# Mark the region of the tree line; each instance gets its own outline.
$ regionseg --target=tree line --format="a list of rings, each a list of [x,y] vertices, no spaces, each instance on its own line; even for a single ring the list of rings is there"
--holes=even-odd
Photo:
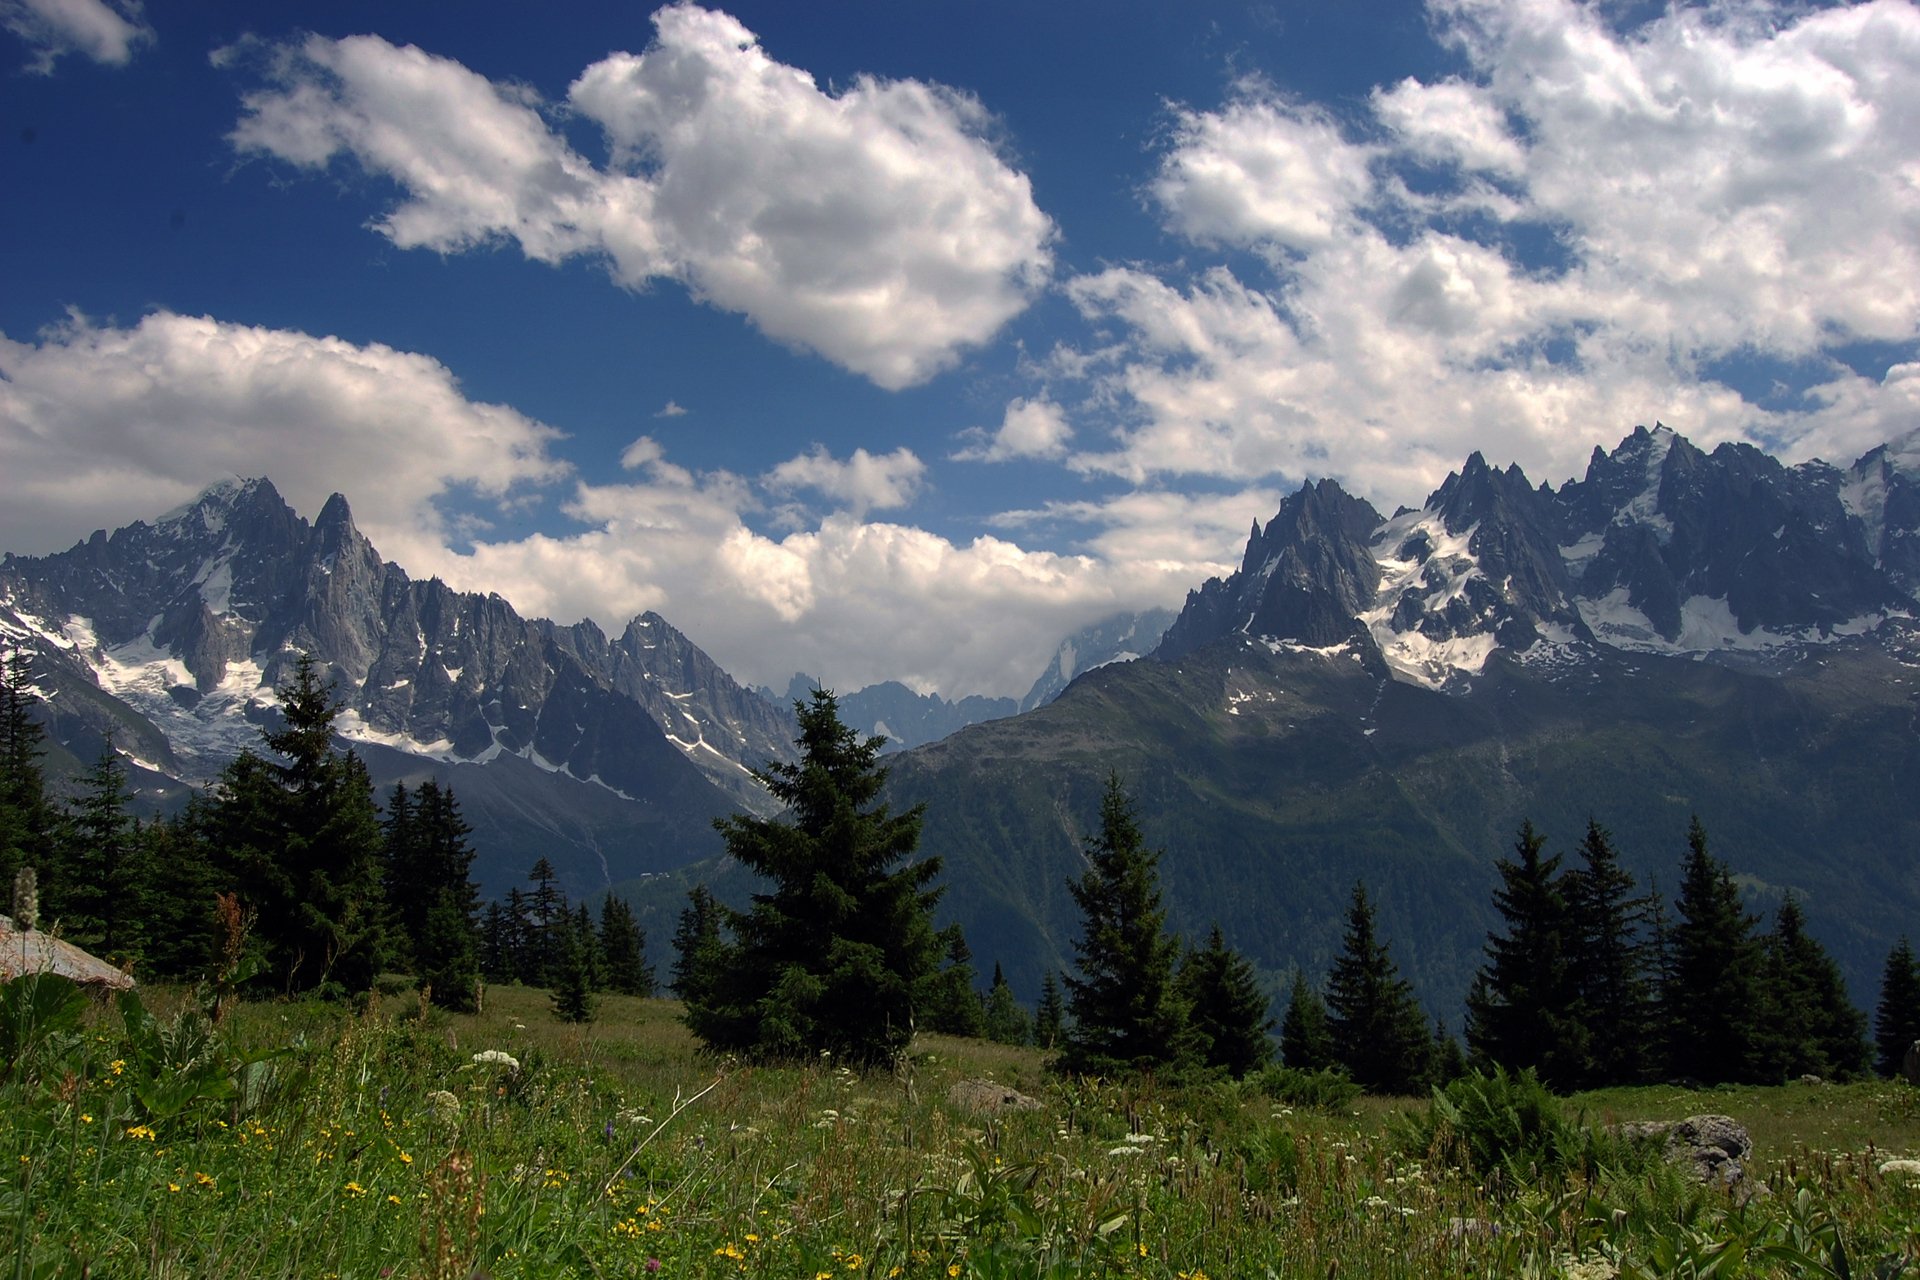
[[[33,924],[55,929],[69,942],[148,977],[191,979],[214,973],[287,994],[365,992],[383,971],[409,972],[437,1006],[473,1010],[484,980],[527,982],[559,989],[564,1017],[587,1017],[594,989],[652,994],[643,935],[627,903],[608,894],[595,924],[585,903],[569,904],[544,858],[532,870],[533,891],[484,908],[471,874],[474,851],[453,790],[430,778],[413,788],[397,784],[381,806],[357,753],[336,749],[332,731],[339,709],[313,660],[303,655],[276,694],[280,719],[261,733],[263,751],[243,750],[210,789],[172,818],[139,821],[130,816],[125,766],[110,742],[65,804],[49,793],[42,767],[44,733],[32,715],[31,659],[22,649],[0,663],[0,883],[30,877]]]

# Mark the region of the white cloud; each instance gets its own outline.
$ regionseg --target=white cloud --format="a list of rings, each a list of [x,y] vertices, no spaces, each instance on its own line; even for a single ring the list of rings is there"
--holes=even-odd
[[[902,447],[884,455],[874,455],[858,447],[847,461],[835,460],[823,446],[816,445],[807,452],[777,465],[768,474],[764,482],[775,492],[788,493],[805,488],[832,499],[842,509],[862,514],[871,509],[893,509],[909,505],[924,480],[926,466],[911,450]]]
[[[1188,278],[1121,266],[1070,281],[1066,291],[1106,345],[1058,352],[1046,368],[1055,394],[1082,377],[1082,423],[1103,411],[1113,431],[1105,446],[1084,430],[1072,466],[1136,480],[1199,474],[1237,481],[1334,475],[1383,502],[1413,501],[1474,448],[1555,481],[1580,470],[1593,443],[1611,444],[1632,425],[1661,418],[1706,445],[1732,438],[1845,461],[1894,432],[1914,402],[1900,365],[1880,382],[1854,376],[1832,354],[1845,341],[1920,342],[1920,8],[1905,0],[1812,10],[1731,1],[1670,10],[1625,32],[1574,0],[1434,0],[1441,29],[1467,55],[1469,74],[1428,85],[1410,79],[1372,94],[1372,119],[1345,124],[1247,81],[1215,112],[1179,108],[1152,192],[1168,229],[1199,246],[1252,249],[1271,274],[1202,265]],[[1754,402],[1713,377],[1721,362],[1799,369],[1805,400]]]
[[[101,0],[0,0],[0,23],[33,48],[37,54],[29,69],[41,74],[50,73],[58,57],[74,52],[106,65],[123,66],[131,60],[135,47],[154,38],[153,30],[142,17],[140,5],[127,0],[112,4]]]
[[[663,407],[654,413],[654,418],[671,418],[685,416],[689,411],[670,398]]]
[[[679,280],[700,300],[743,315],[776,341],[811,349],[889,389],[925,381],[1022,311],[1049,274],[1053,225],[1033,203],[1029,180],[1004,162],[986,136],[992,121],[974,98],[935,85],[861,77],[839,94],[824,93],[806,73],[768,58],[750,31],[726,15],[681,3],[655,13],[656,39],[642,54],[616,53],[587,68],[569,90],[570,110],[601,125],[613,155],[604,168],[579,155],[548,125],[532,92],[497,85],[450,60],[367,36],[335,41],[319,37],[270,51],[264,89],[246,95],[234,147],[319,169],[343,155],[399,184],[406,196],[375,225],[398,245],[458,252],[505,237],[539,262],[599,254],[618,283],[638,289],[657,277]]]
[[[964,461],[1003,462],[1021,458],[1056,459],[1064,457],[1073,432],[1060,406],[1043,395],[1032,398],[1015,398],[1006,405],[1000,427],[990,433],[980,428],[969,429],[963,436],[975,442],[952,454],[954,459]]]
[[[360,523],[386,543],[433,541],[442,535],[431,501],[457,488],[504,499],[518,487],[556,480],[566,469],[547,452],[559,433],[507,407],[467,400],[450,370],[431,358],[379,346],[159,312],[130,328],[94,327],[79,318],[29,344],[0,338],[0,469],[7,477],[8,502],[0,506],[0,544],[16,552],[52,551],[98,527],[112,527],[173,507],[222,474],[268,475],[296,507],[312,515],[333,490],[347,493]]]

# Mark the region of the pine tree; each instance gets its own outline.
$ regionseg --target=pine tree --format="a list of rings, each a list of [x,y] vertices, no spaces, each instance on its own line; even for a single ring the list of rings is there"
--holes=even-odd
[[[112,962],[130,962],[142,956],[154,912],[153,875],[146,863],[147,848],[127,810],[129,800],[121,758],[109,743],[86,775],[78,802],[69,813],[58,843],[66,848],[57,861],[58,877],[47,895],[52,915],[61,919],[68,939]]]
[[[653,968],[647,960],[645,938],[630,906],[625,900],[609,892],[603,899],[599,929],[600,950],[604,960],[607,988],[619,994],[633,996],[652,996],[656,983]]]
[[[55,813],[47,798],[41,764],[43,731],[31,711],[38,700],[32,681],[32,655],[23,648],[15,648],[0,661],[0,884],[11,885],[18,870],[29,865],[37,870],[48,865],[54,854]]]
[[[707,887],[700,883],[689,890],[689,905],[681,912],[672,942],[675,954],[671,987],[677,997],[690,1006],[712,1004],[720,966],[725,963],[726,949],[721,933],[721,908]]]
[[[1427,1079],[1431,1046],[1427,1021],[1415,999],[1410,984],[1400,976],[1387,945],[1376,938],[1374,914],[1363,885],[1356,885],[1341,950],[1329,973],[1325,1000],[1335,1059],[1369,1093],[1402,1095],[1417,1092]]]
[[[999,965],[996,963],[991,984],[984,1008],[983,1033],[985,1038],[998,1043],[1013,1045],[1024,1045],[1030,1042],[1032,1035],[1032,1023],[1026,1011],[1018,1002]]]
[[[417,942],[425,933],[426,917],[438,896],[423,891],[428,880],[423,847],[411,797],[404,783],[397,784],[387,800],[382,822],[383,884],[392,916],[394,959],[418,973]]]
[[[215,899],[225,883],[215,868],[208,836],[210,801],[196,795],[173,820],[155,820],[139,828],[136,834],[143,848],[141,862],[150,873],[149,900],[151,913],[144,950],[145,965],[151,974],[176,979],[194,979],[212,976],[217,962]]]
[[[787,809],[776,819],[738,815],[715,822],[733,858],[773,882],[747,912],[724,912],[733,937],[703,999],[687,1003],[686,1022],[709,1047],[764,1058],[813,1057],[824,1050],[859,1064],[888,1062],[904,1048],[915,1028],[917,1002],[939,965],[942,948],[930,916],[940,891],[930,887],[939,873],[939,859],[912,860],[919,840],[923,809],[894,814],[877,799],[889,771],[878,763],[883,738],[862,738],[841,722],[833,694],[816,689],[808,703],[797,705],[799,762],[770,764],[755,775]]]
[[[572,912],[565,893],[559,886],[557,871],[545,857],[540,857],[529,871],[528,880],[535,888],[522,898],[520,939],[521,981],[530,986],[550,986],[556,982],[558,968],[565,958],[566,930]]]
[[[1804,914],[1790,893],[1782,899],[1773,931],[1764,939],[1763,998],[1765,1015],[1762,1023],[1766,1078],[1785,1081],[1807,1073],[1844,1081],[1865,1072],[1871,1054],[1866,1037],[1867,1019],[1850,1001],[1840,969],[1823,946],[1806,932]]]
[[[475,1007],[479,980],[478,940],[479,892],[470,875],[475,852],[468,840],[472,828],[464,821],[452,789],[429,777],[414,793],[406,837],[412,845],[406,856],[413,866],[413,895],[429,903],[425,915],[410,923],[416,975],[431,988],[434,1002],[452,1010],[470,1011]],[[390,855],[389,867],[397,864]]]
[[[573,927],[570,917],[563,923],[558,941],[560,957],[555,967],[550,1001],[555,1016],[564,1022],[581,1023],[592,1021],[595,1015],[595,1003],[592,997],[591,961],[587,948],[587,937]]]
[[[1755,1082],[1765,1079],[1761,1026],[1760,945],[1753,932],[1757,921],[1745,911],[1728,868],[1709,853],[1704,829],[1696,816],[1691,823],[1676,912],[1679,918],[1670,932],[1668,962],[1662,985],[1662,1004],[1669,1034],[1666,1056],[1669,1073],[1704,1083]]]
[[[977,1038],[986,1034],[984,1005],[976,989],[976,976],[971,954],[959,924],[947,926],[940,934],[946,956],[946,964],[930,977],[917,1003],[917,1014],[924,1029],[950,1035]]]
[[[385,956],[387,937],[379,820],[367,771],[354,753],[333,751],[332,728],[337,709],[311,658],[301,655],[291,681],[278,688],[282,725],[262,735],[276,762],[245,752],[224,770],[208,825],[209,842],[222,860],[221,873],[256,915],[270,973],[290,992],[330,985],[345,990],[366,990]]]
[[[519,971],[516,915],[513,907],[494,900],[486,905],[481,926],[480,965],[482,974],[488,982],[502,983],[514,981]]]
[[[1237,1079],[1266,1064],[1273,1050],[1268,1032],[1272,1025],[1268,998],[1261,992],[1252,965],[1237,952],[1227,947],[1217,924],[1211,928],[1206,949],[1189,952],[1178,974],[1177,987],[1188,1008],[1189,1023],[1198,1038],[1200,1059],[1206,1066],[1222,1069]]]
[[[1436,1087],[1442,1087],[1466,1075],[1469,1071],[1466,1058],[1458,1039],[1448,1031],[1444,1019],[1436,1018],[1434,1025],[1434,1045],[1429,1076],[1431,1084]]]
[[[1179,942],[1167,933],[1156,869],[1160,854],[1147,848],[1118,775],[1110,775],[1102,801],[1100,833],[1085,842],[1086,872],[1068,887],[1082,914],[1082,935],[1074,944],[1081,976],[1067,976],[1068,1001],[1074,1025],[1064,1035],[1063,1068],[1085,1074],[1111,1074],[1187,1064],[1194,1059],[1194,1039],[1174,985]]]
[[[1325,1006],[1318,993],[1308,985],[1303,971],[1296,970],[1288,1005],[1281,1024],[1281,1061],[1287,1068],[1315,1073],[1335,1066],[1334,1045]]]
[[[1880,996],[1876,1009],[1874,1032],[1877,1070],[1884,1076],[1894,1078],[1901,1074],[1906,1055],[1914,1044],[1920,1041],[1920,965],[1907,938],[1903,936],[1889,954],[1884,969]]]
[[[1033,1033],[1033,1043],[1046,1050],[1052,1050],[1063,1039],[1066,1017],[1065,1005],[1059,982],[1054,972],[1049,970],[1044,976],[1039,1000],[1036,1009]]]
[[[1586,1088],[1646,1082],[1652,1075],[1657,1042],[1650,934],[1654,901],[1652,895],[1636,895],[1633,877],[1620,866],[1609,832],[1590,818],[1579,852],[1584,864],[1563,879],[1571,924],[1568,953],[1579,1006],[1586,1028],[1587,1059],[1577,1084]]]
[[[1495,862],[1502,881],[1493,903],[1506,923],[1506,934],[1489,934],[1486,945],[1487,961],[1468,998],[1467,1043],[1475,1059],[1517,1072],[1531,1067],[1549,1085],[1564,1088],[1582,1076],[1587,1047],[1574,973],[1569,960],[1570,915],[1559,872],[1561,858],[1543,856],[1544,839],[1529,822],[1523,822],[1514,844],[1515,859]]]
[[[607,984],[605,960],[590,910],[585,902],[581,902],[573,909],[568,926],[572,936],[573,944],[578,946],[585,960],[590,988],[595,991],[605,990]]]

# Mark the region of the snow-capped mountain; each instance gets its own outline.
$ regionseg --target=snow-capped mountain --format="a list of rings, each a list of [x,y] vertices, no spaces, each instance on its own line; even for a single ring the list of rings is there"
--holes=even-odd
[[[1255,526],[1240,571],[1195,590],[1155,656],[1171,660],[1236,631],[1275,644],[1317,649],[1345,646],[1408,681],[1450,687],[1479,673],[1497,648],[1545,662],[1564,662],[1584,645],[1722,660],[1753,660],[1872,631],[1890,618],[1911,616],[1920,600],[1920,431],[1871,452],[1845,471],[1818,460],[1790,468],[1748,445],[1723,445],[1708,455],[1666,427],[1638,428],[1610,454],[1596,448],[1584,479],[1535,488],[1517,466],[1494,469],[1477,452],[1418,508],[1385,518],[1331,481],[1319,481],[1288,498],[1265,530]]]
[[[1019,704],[1019,711],[1028,711],[1045,704],[1060,694],[1078,675],[1111,663],[1135,660],[1155,650],[1176,617],[1172,610],[1152,609],[1134,613],[1122,613],[1083,628],[1063,640],[1038,678]]]
[[[460,768],[458,787],[468,810],[523,810],[543,786],[554,809],[604,809],[612,829],[630,825],[632,849],[603,850],[601,837],[558,832],[550,815],[527,813],[527,829],[588,846],[576,881],[586,885],[657,865],[676,865],[713,842],[705,824],[714,815],[770,802],[747,768],[792,754],[790,719],[744,689],[661,617],[642,614],[614,639],[589,622],[566,626],[521,617],[499,596],[456,592],[438,580],[416,581],[381,557],[355,526],[345,498],[334,495],[311,525],[291,510],[268,480],[224,481],[173,513],[92,538],[58,555],[0,560],[0,633],[35,650],[56,740],[84,749],[108,736],[162,787],[162,779],[202,786],[257,735],[298,652],[321,661],[344,707],[337,727],[389,778],[426,768]],[[488,794],[506,776],[517,778],[511,800]]]

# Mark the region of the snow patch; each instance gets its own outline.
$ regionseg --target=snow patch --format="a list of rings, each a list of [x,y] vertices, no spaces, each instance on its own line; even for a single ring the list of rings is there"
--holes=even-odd
[[[1430,612],[1457,597],[1481,570],[1469,547],[1479,524],[1452,535],[1436,512],[1407,512],[1385,523],[1371,542],[1382,576],[1374,608],[1360,615],[1391,667],[1414,682],[1437,689],[1459,675],[1479,674],[1497,643],[1490,633],[1436,640],[1417,631],[1400,632],[1393,629],[1392,618],[1405,592],[1426,588],[1428,568],[1436,568],[1445,578],[1438,586],[1424,591],[1422,606]],[[1417,534],[1423,534],[1429,550],[1426,557],[1398,558],[1402,547]]]

